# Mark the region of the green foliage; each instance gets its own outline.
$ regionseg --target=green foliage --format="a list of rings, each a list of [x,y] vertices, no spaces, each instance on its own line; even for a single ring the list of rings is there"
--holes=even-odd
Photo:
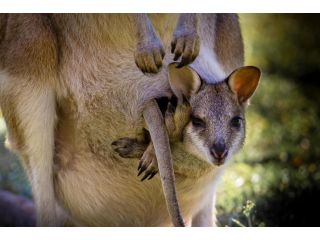
[[[245,206],[243,206],[243,210],[242,212],[245,217],[246,217],[248,226],[251,227],[253,226],[252,221],[252,213],[255,206],[255,205],[252,201],[248,200],[247,201]],[[238,226],[241,227],[246,227],[246,225],[242,223],[238,220],[236,219],[232,219],[232,222]]]
[[[5,134],[5,126],[4,122],[2,118],[0,118],[0,189],[3,189],[31,198],[31,194],[30,187],[19,160],[14,154],[9,152],[4,146]]]
[[[242,27],[242,31],[246,41],[245,47],[247,64],[255,64],[261,67],[267,72],[281,74],[291,77],[299,78],[319,71],[320,61],[320,48],[318,47],[320,40],[320,28],[316,26],[320,19],[320,14],[241,14],[240,19]],[[305,81],[310,81],[310,78]]]
[[[272,76],[268,78],[265,76],[248,110],[247,119],[247,137],[244,149],[235,157],[234,162],[226,171],[224,178],[224,182],[219,188],[218,209],[223,213],[239,213],[243,204],[247,199],[251,199],[255,201],[260,198],[270,197],[274,193],[269,189],[277,189],[281,192],[287,191],[289,187],[296,186],[294,187],[302,188],[310,186],[312,182],[320,180],[318,157],[320,153],[317,143],[320,139],[320,133],[318,124],[320,118],[316,110],[317,105],[299,92],[299,88],[293,83],[285,79]],[[223,224],[228,224],[225,220]]]
[[[246,65],[255,65],[261,67],[263,73],[260,86],[253,98],[247,114],[247,137],[245,146],[235,158],[231,166],[227,169],[219,189],[218,208],[219,218],[221,225],[238,226],[242,224],[250,226],[247,222],[248,215],[242,212],[241,206],[246,205],[247,200],[251,200],[256,204],[254,217],[252,222],[252,226],[303,225],[308,225],[320,222],[311,217],[306,218],[300,209],[313,211],[318,208],[314,196],[319,190],[316,183],[320,180],[320,168],[319,164],[320,148],[318,144],[320,140],[319,88],[318,84],[307,84],[309,79],[301,81],[300,77],[319,70],[320,49],[314,39],[318,38],[319,30],[310,22],[320,16],[276,14],[242,14],[240,18],[242,24],[243,34],[246,50]],[[300,204],[305,206],[299,208]]]

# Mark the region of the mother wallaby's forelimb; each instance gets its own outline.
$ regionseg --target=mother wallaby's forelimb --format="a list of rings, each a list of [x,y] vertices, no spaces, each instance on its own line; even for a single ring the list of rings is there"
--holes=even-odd
[[[143,73],[157,73],[162,66],[162,60],[165,54],[164,48],[150,20],[146,14],[133,14],[134,23],[136,30],[137,44],[136,49],[134,54],[136,66],[137,65]]]
[[[165,123],[160,110],[155,100],[152,100],[146,104],[143,114],[146,124],[149,130],[152,141],[154,145],[155,153],[157,158],[158,166],[165,198],[167,205],[168,211],[174,226],[185,226],[180,212],[179,205],[177,199],[175,187],[175,183],[172,159],[170,145],[167,131],[165,127]]]

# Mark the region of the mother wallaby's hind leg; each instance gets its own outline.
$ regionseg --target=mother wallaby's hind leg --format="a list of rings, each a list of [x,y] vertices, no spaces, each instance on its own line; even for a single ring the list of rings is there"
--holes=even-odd
[[[35,14],[9,14],[4,38],[0,46],[1,63],[0,82],[0,104],[8,130],[8,136],[13,148],[20,155],[30,181],[37,212],[37,223],[41,226],[59,226],[56,211],[56,206],[54,190],[53,175],[54,133],[56,116],[55,109],[56,104],[54,87],[57,82],[57,70],[56,72],[57,56],[56,54],[57,46],[54,33],[52,29],[49,15]]]
[[[55,210],[56,207],[53,180],[53,163],[54,141],[55,109],[55,102],[53,90],[39,87],[25,86],[18,91],[11,90],[9,93],[8,91],[3,102],[4,96],[1,96],[1,108],[8,128],[9,140],[12,147],[21,157],[32,187],[33,197],[36,205],[37,217],[37,224],[43,226],[57,226],[57,222]],[[11,81],[10,77],[7,81]]]

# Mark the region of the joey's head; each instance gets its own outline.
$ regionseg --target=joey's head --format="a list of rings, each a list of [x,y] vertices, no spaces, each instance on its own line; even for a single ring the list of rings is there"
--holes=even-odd
[[[176,68],[174,64],[169,64],[169,79],[170,85],[180,104],[185,100],[190,105],[191,109],[190,119],[183,132],[183,141],[187,151],[201,159],[219,166],[223,164],[242,146],[245,136],[245,110],[249,99],[254,92],[258,84],[260,76],[260,69],[250,66],[237,69],[224,81],[216,84],[208,84],[203,82],[198,74],[191,67]]]

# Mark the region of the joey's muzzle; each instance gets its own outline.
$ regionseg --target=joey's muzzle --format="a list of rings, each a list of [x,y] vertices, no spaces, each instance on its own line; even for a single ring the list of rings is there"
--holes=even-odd
[[[216,141],[212,146],[210,150],[211,155],[213,156],[215,160],[214,161],[215,164],[220,165],[224,164],[225,159],[228,153],[228,149],[227,151],[226,146],[224,140],[220,139],[221,140]]]

